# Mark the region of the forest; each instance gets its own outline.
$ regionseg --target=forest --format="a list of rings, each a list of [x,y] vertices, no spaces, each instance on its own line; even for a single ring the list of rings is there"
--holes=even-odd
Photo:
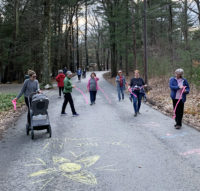
[[[55,77],[59,69],[65,68],[74,72],[80,67],[89,69],[96,64],[96,69],[100,71],[105,70],[110,70],[112,77],[116,76],[118,70],[122,69],[127,75],[135,69],[139,69],[147,82],[149,78],[172,75],[175,69],[180,67],[184,68],[186,77],[195,85],[200,85],[200,0],[84,0],[0,0],[0,81],[3,83],[22,82],[28,69],[32,69],[36,71],[40,81],[44,84],[50,83],[51,78]]]

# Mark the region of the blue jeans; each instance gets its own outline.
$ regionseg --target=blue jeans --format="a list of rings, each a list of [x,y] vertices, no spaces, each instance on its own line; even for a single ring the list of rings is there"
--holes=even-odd
[[[133,99],[133,106],[136,114],[137,113],[138,113],[140,109],[141,105],[142,96],[144,96],[142,94],[138,92],[134,92],[134,94],[138,97],[136,97],[132,95],[131,95]]]
[[[95,103],[96,99],[96,97],[97,91],[90,91],[90,99],[91,103]]]
[[[119,101],[121,100],[121,96],[122,94],[122,99],[124,99],[124,88],[123,87],[119,87],[117,88]]]

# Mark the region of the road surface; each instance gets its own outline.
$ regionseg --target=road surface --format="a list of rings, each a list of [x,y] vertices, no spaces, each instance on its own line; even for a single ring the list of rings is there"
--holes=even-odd
[[[172,119],[158,112],[143,104],[141,111],[142,114],[135,118],[132,105],[126,94],[125,101],[119,103],[117,100],[116,88],[104,80],[102,76],[103,72],[96,73],[100,79],[99,85],[105,91],[112,103],[109,103],[102,92],[98,92],[96,105],[92,106],[86,104],[82,95],[77,91],[73,89],[73,96],[76,110],[81,116],[73,118],[70,109],[67,105],[67,116],[60,116],[63,99],[58,99],[58,90],[53,90],[48,93],[50,99],[49,114],[53,132],[53,136],[50,140],[46,133],[41,131],[35,133],[35,140],[31,140],[30,136],[26,136],[25,130],[26,118],[26,113],[17,121],[15,126],[10,128],[3,139],[0,142],[0,191],[111,191],[196,191],[200,190],[200,145],[199,132],[185,125],[180,131],[173,128],[174,122]],[[85,91],[88,79],[83,79],[81,83],[77,83],[77,77],[71,81],[80,88]]]

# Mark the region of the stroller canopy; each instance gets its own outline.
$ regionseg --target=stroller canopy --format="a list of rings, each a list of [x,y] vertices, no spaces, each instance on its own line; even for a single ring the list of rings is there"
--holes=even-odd
[[[49,104],[49,100],[46,95],[42,94],[36,94],[32,97],[31,108],[33,112],[33,115],[46,115],[47,113],[48,106]]]

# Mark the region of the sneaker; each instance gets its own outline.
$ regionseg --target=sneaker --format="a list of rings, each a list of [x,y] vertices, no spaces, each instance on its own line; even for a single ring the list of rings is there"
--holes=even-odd
[[[134,117],[137,117],[137,113],[136,114],[135,112]]]
[[[141,113],[139,112],[137,113],[141,115]]]
[[[76,117],[80,115],[76,113],[77,114],[73,114],[73,117]]]
[[[177,125],[176,125],[175,129],[181,129],[181,126]]]
[[[65,112],[61,112],[62,117],[63,116],[68,114]]]
[[[57,97],[60,98],[61,98],[61,96]]]
[[[94,103],[89,104],[92,106],[93,104]]]

